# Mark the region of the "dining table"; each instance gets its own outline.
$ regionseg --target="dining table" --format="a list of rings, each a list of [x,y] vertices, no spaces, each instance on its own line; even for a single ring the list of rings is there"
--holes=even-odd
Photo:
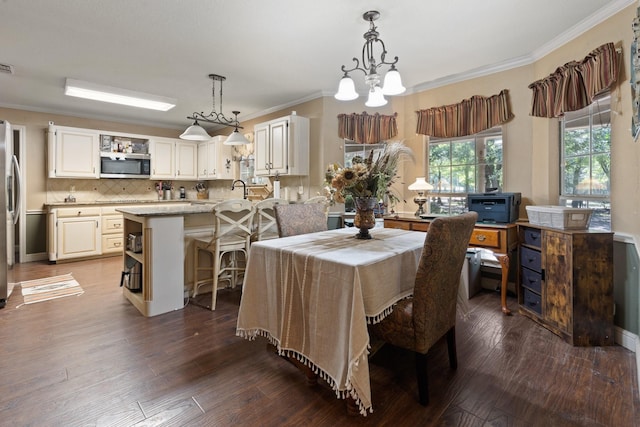
[[[251,340],[259,336],[265,337],[276,347],[279,354],[298,361],[327,382],[340,398],[353,400],[360,414],[365,415],[373,411],[368,362],[370,343],[367,325],[378,322],[391,312],[395,303],[412,294],[417,270],[426,236],[423,232],[386,228],[371,229],[372,240],[357,239],[353,228],[337,229],[252,243],[247,263],[237,323],[237,335]]]

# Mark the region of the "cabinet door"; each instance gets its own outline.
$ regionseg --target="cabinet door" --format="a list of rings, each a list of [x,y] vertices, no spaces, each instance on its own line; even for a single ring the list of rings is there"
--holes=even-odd
[[[175,164],[174,160],[175,142],[171,140],[157,139],[152,141],[151,149],[152,151],[151,170],[151,179],[173,179],[175,176]]]
[[[254,134],[255,175],[260,176],[270,175],[269,174],[271,167],[271,160],[269,136],[269,125],[267,124],[255,125],[254,131],[255,135]]]
[[[202,142],[198,144],[197,165],[198,163],[197,178],[200,179],[207,179],[208,177],[209,166],[208,161],[208,152],[209,142]]]
[[[231,180],[236,178],[236,164],[238,163],[233,160],[233,146],[224,145],[222,141],[215,143],[216,157],[216,178]]]
[[[571,236],[566,234],[545,230],[542,239],[542,265],[544,270],[543,301],[543,315],[549,323],[566,332],[570,332],[572,323],[572,286],[573,282],[572,249]]]
[[[197,179],[197,145],[192,142],[188,142],[176,141],[176,174],[174,178],[184,180],[193,180]]]
[[[86,130],[82,130],[57,128],[50,132],[50,138],[53,138],[53,143],[54,147],[50,147],[55,153],[53,177],[90,178],[99,178],[99,169],[98,165],[99,157],[99,133]]]
[[[271,169],[271,174],[279,173],[280,174],[288,174],[288,150],[289,146],[288,127],[289,119],[284,119],[278,121],[272,122],[269,129],[270,143]]]
[[[101,240],[100,217],[77,217],[73,218],[62,218],[58,219],[57,228],[57,259],[63,259],[99,255],[101,254]]]

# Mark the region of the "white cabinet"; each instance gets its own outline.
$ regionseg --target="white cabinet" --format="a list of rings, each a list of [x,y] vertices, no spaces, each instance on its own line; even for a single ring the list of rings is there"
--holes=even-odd
[[[209,141],[198,143],[198,174],[197,178],[201,180],[224,179],[235,179],[235,163],[233,160],[233,146],[224,145],[224,141],[226,140],[227,136],[215,136]]]
[[[190,180],[197,180],[197,146],[194,142],[165,138],[153,138],[151,145],[151,179]]]
[[[103,207],[101,210],[101,228],[102,232],[101,241],[102,254],[121,254],[124,248],[123,229],[123,215],[117,211],[115,207]]]
[[[50,260],[54,261],[73,258],[93,256],[101,254],[101,227],[100,208],[62,208],[53,211],[51,219],[54,229],[50,236]]]
[[[258,124],[254,127],[255,137],[255,174],[259,176],[288,175],[307,175],[309,170],[309,119],[295,115],[285,117]]]
[[[49,178],[99,178],[99,131],[50,125],[48,132],[48,174]]]

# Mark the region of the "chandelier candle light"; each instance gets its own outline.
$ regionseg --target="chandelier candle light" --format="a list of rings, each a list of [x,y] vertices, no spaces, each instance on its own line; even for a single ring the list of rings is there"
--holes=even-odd
[[[365,104],[368,107],[378,107],[386,105],[387,101],[383,95],[398,95],[404,93],[406,89],[402,84],[401,77],[395,65],[398,61],[397,55],[392,62],[387,62],[385,59],[387,52],[383,41],[378,38],[379,34],[373,22],[378,19],[381,14],[377,11],[368,11],[363,14],[363,19],[369,22],[371,28],[363,35],[366,41],[363,47],[362,52],[361,61],[354,57],[355,67],[348,69],[343,64],[342,69],[344,74],[340,82],[338,91],[335,95],[335,98],[342,101],[347,101],[356,99],[359,95],[355,90],[355,85],[349,73],[356,70],[362,71],[365,75],[365,82],[369,88],[368,98]],[[382,65],[390,65],[390,70],[385,74],[383,86],[380,87],[381,78],[377,71]],[[381,48],[380,60],[378,63],[374,56],[374,49],[377,45]]]
[[[206,130],[199,125],[198,120],[209,123],[225,126],[234,127],[234,130],[224,143],[224,145],[243,145],[251,143],[237,130],[242,128],[237,118],[239,111],[232,111],[234,118],[230,119],[226,118],[222,112],[218,113],[215,108],[216,90],[216,81],[220,82],[220,88],[219,97],[220,107],[222,110],[222,83],[226,78],[216,74],[209,74],[209,78],[212,79],[212,110],[208,115],[204,115],[204,112],[195,112],[186,118],[194,121],[193,125],[189,126],[184,133],[180,135],[181,139],[197,141],[207,141],[212,138],[206,131]]]
[[[415,182],[409,185],[408,188],[411,191],[417,191],[417,196],[413,200],[418,206],[418,210],[416,211],[415,216],[418,217],[426,213],[425,212],[423,206],[427,202],[428,198],[424,195],[428,190],[432,190],[434,187],[430,183],[426,182],[425,177],[418,177]]]

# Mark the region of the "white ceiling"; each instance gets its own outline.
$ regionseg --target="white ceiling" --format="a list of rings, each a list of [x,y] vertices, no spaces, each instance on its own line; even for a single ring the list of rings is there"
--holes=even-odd
[[[0,0],[0,63],[14,66],[14,75],[0,73],[0,106],[21,109],[144,124],[179,129],[189,124],[186,117],[195,111],[212,112],[211,73],[225,76],[222,110],[216,98],[216,110],[230,117],[232,109],[241,111],[240,120],[257,117],[263,113],[336,92],[342,65],[352,66],[352,57],[360,56],[368,24],[361,18],[364,12],[377,9],[382,14],[376,25],[390,57],[399,56],[398,68],[409,93],[472,75],[531,62],[636,1],[632,0],[457,0],[432,1],[418,0],[373,1],[357,0],[226,0]],[[64,96],[64,83],[66,77],[174,98],[179,104],[168,112],[156,112]],[[360,93],[365,93],[362,73],[353,75]]]

